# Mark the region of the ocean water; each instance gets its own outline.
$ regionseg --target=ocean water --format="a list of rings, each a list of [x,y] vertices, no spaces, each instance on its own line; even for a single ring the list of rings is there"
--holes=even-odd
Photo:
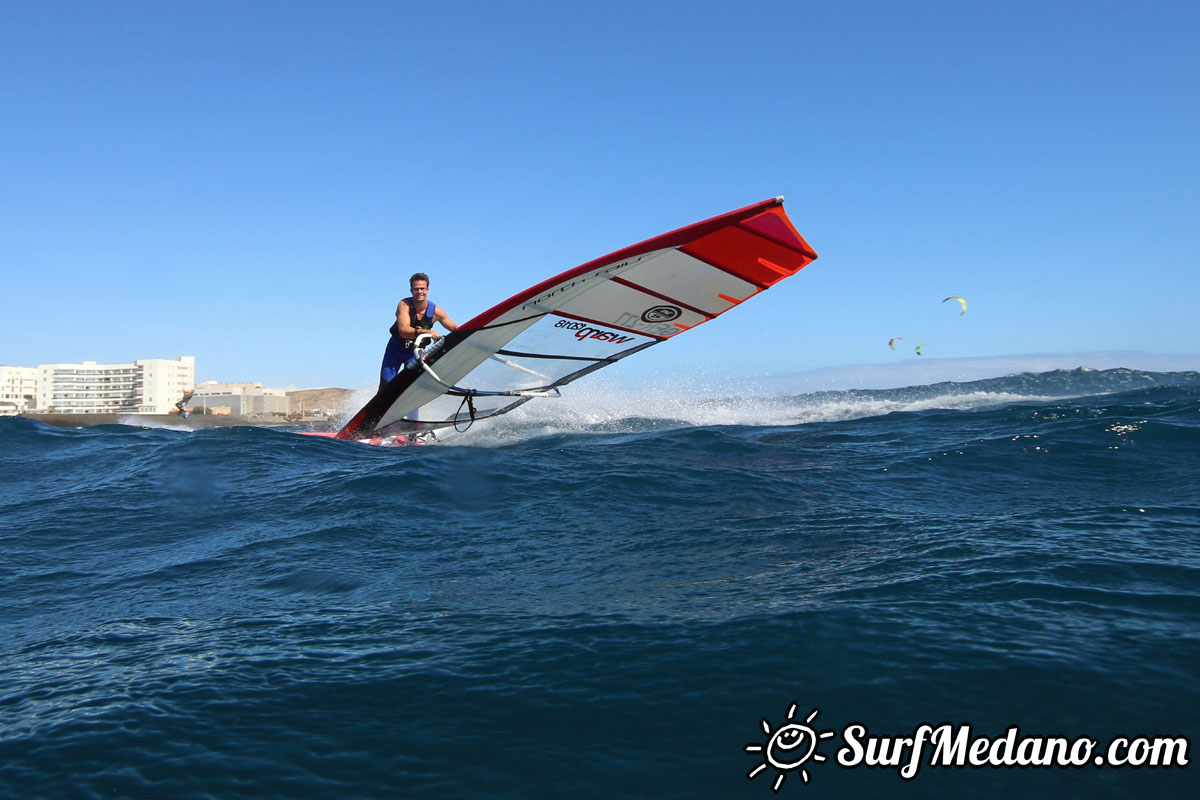
[[[1194,761],[1200,722],[1200,374],[1063,371],[884,391],[829,392],[795,397],[654,397],[575,404],[546,401],[428,448],[378,448],[253,427],[183,430],[112,426],[59,430],[25,419],[0,418],[0,796],[13,798],[788,797],[1194,796],[1197,767],[924,767],[907,781],[896,766],[839,765],[852,722],[879,736],[911,737],[919,724],[970,726],[970,737],[1089,737],[1104,746],[1116,736],[1186,737]],[[813,736],[832,731],[802,763],[769,761],[759,749],[786,725],[806,723]]]

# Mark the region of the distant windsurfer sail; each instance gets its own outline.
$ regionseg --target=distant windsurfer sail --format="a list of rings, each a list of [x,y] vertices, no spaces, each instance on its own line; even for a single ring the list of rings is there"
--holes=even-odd
[[[788,219],[780,196],[681,228],[604,256],[546,280],[494,306],[419,352],[419,369],[404,370],[386,384],[337,434],[338,438],[356,440],[466,426],[477,420],[504,414],[535,397],[556,396],[562,386],[710,320],[801,270],[818,257]],[[419,408],[419,419],[406,419]]]

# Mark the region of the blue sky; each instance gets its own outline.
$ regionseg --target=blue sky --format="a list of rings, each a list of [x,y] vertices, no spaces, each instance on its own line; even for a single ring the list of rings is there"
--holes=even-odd
[[[4,189],[0,196],[0,364],[197,356],[197,379],[300,387],[373,385],[396,301],[417,269],[432,274],[431,297],[461,322],[545,277],[664,231],[783,193],[791,219],[822,257],[804,271],[715,321],[613,368],[638,379],[715,369],[750,376],[852,365],[920,366],[909,345],[924,342],[926,360],[1119,350],[1200,357],[1200,278],[1200,58],[1200,5],[1188,2],[757,2],[507,2],[0,2],[0,160]],[[971,301],[967,316],[940,300],[953,293]]]

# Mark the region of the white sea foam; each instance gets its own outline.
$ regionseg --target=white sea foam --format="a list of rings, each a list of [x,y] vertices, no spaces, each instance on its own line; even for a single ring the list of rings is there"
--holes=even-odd
[[[738,383],[736,394],[725,384],[701,383],[685,380],[658,384],[633,391],[600,381],[581,382],[564,388],[562,398],[532,400],[504,417],[475,423],[468,434],[457,441],[475,445],[506,442],[568,432],[612,433],[692,427],[727,426],[773,427],[870,418],[898,412],[915,412],[940,409],[967,411],[1015,403],[1048,401],[1048,396],[999,391],[956,391],[948,387],[944,392],[905,397],[905,390],[846,392],[828,392],[791,396],[765,395],[759,387]]]
[[[771,377],[752,382],[741,378],[685,375],[659,377],[653,384],[634,387],[605,375],[594,375],[562,388],[562,398],[537,398],[503,417],[470,424],[467,437],[447,428],[438,432],[439,440],[481,445],[512,442],[565,433],[639,433],[689,427],[733,426],[772,427],[872,418],[893,413],[915,413],[934,410],[969,411],[1019,403],[1039,404],[1072,397],[1104,395],[1163,382],[1164,377],[1122,369],[1103,371],[1076,369],[1034,374],[1025,373],[968,382],[947,382],[898,388],[789,392]],[[359,389],[348,405],[343,423],[373,395],[370,388]],[[1193,380],[1187,374],[1178,376],[1179,380]]]
[[[173,422],[165,422],[148,416],[134,415],[126,415],[118,418],[118,424],[160,430],[166,430],[188,432],[194,432],[196,429],[187,425]]]

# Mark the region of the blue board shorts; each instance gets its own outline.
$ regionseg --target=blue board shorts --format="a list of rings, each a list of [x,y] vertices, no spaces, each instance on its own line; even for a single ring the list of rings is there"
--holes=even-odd
[[[395,337],[390,337],[386,348],[381,367],[380,378],[381,386],[395,378],[397,374],[405,369],[416,365],[417,361],[416,352],[412,349],[404,346],[401,340]]]

